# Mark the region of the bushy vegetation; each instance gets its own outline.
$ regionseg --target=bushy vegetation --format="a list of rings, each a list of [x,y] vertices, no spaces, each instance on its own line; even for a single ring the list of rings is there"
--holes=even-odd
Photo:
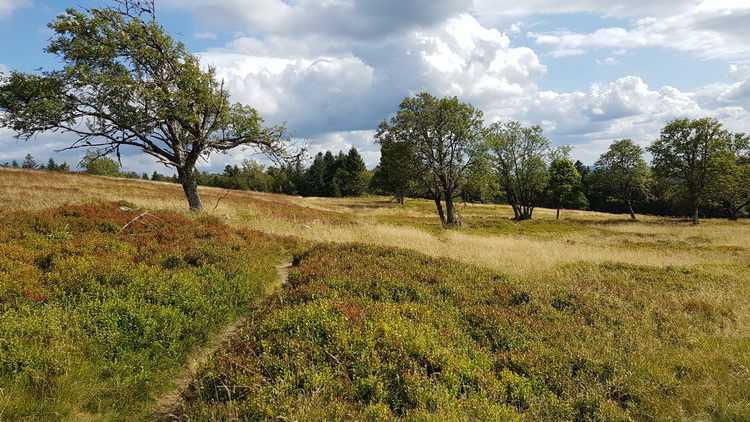
[[[284,252],[284,243],[258,232],[232,229],[212,217],[190,219],[178,214],[137,210],[132,204],[112,203],[97,205],[64,206],[41,212],[0,212],[0,420],[134,420],[147,414],[157,394],[172,386],[170,380],[192,350],[203,343],[223,324],[242,315],[253,302],[266,295],[277,279],[273,266]]]
[[[741,317],[723,295],[740,287],[747,270],[731,277],[706,267],[655,268],[613,264],[576,264],[560,268],[560,280],[533,286],[517,279],[445,259],[434,259],[412,252],[386,248],[348,245],[317,247],[300,257],[284,292],[267,298],[254,310],[240,337],[199,372],[189,393],[186,417],[192,420],[268,420],[488,420],[747,420],[750,358],[739,351],[750,346],[747,336],[733,334],[736,319]],[[703,295],[709,289],[717,290],[717,297]]]

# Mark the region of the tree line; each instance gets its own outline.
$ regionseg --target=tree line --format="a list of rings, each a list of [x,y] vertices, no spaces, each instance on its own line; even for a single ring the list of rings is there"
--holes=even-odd
[[[381,147],[381,160],[372,179],[376,189],[394,196],[401,204],[407,196],[423,196],[433,200],[443,225],[462,224],[454,206],[455,200],[491,202],[504,202],[511,205],[516,220],[531,219],[536,206],[556,207],[558,219],[562,208],[572,208],[617,211],[616,204],[636,220],[636,212],[666,215],[689,215],[694,224],[698,224],[700,215],[723,215],[733,220],[747,215],[750,204],[750,154],[748,137],[743,133],[729,132],[716,118],[674,119],[663,128],[659,137],[644,150],[630,139],[615,140],[594,164],[593,170],[579,162],[570,161],[570,146],[553,147],[539,126],[524,127],[518,122],[497,122],[485,127],[482,112],[454,97],[436,98],[425,92],[403,100],[394,118],[381,122],[376,137]],[[643,157],[647,150],[653,156],[650,167]]]

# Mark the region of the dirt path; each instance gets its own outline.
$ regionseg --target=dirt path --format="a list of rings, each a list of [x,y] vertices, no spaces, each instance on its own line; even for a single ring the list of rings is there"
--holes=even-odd
[[[214,353],[229,342],[238,332],[243,325],[245,320],[244,317],[228,325],[192,357],[188,361],[183,376],[173,379],[176,388],[164,394],[157,402],[155,408],[155,414],[158,421],[181,421],[183,412],[181,393],[187,389],[196,369],[210,357]],[[288,273],[293,264],[290,262],[276,266],[277,271],[282,284],[286,284],[288,277]]]

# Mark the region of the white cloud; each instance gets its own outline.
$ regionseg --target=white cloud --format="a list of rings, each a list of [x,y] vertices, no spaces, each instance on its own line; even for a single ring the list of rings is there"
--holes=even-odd
[[[613,57],[608,57],[603,60],[598,60],[597,58],[596,63],[600,66],[618,66],[622,63],[619,60]]]
[[[194,32],[193,37],[198,39],[213,40],[217,39],[217,35],[215,33],[208,31],[195,33]]]
[[[556,14],[595,13],[607,16],[620,16],[629,17],[649,15],[654,16],[667,16],[685,11],[694,5],[694,0],[666,0],[662,1],[642,0],[634,0],[614,2],[604,2],[600,0],[572,0],[566,1],[548,0],[505,1],[501,0],[474,0],[473,12],[482,23],[493,24],[510,19],[535,15]]]
[[[559,57],[581,54],[593,49],[610,48],[625,50],[644,47],[661,47],[692,54],[701,59],[728,59],[746,62],[750,61],[750,46],[747,42],[747,22],[750,22],[750,4],[743,5],[727,0],[704,0],[695,7],[685,10],[681,13],[657,18],[652,16],[643,17],[633,22],[633,28],[612,27],[599,29],[589,33],[581,33],[569,31],[555,31],[543,33],[528,33],[540,45],[549,45],[553,47],[552,56]]]
[[[31,2],[27,0],[0,0],[0,19],[8,18],[16,9],[23,7],[30,6]]]
[[[463,14],[433,29],[415,31],[400,39],[379,43],[350,43],[346,48],[338,41],[324,35],[314,34],[307,38],[290,38],[275,36],[258,39],[246,37],[229,43],[224,49],[201,53],[203,63],[213,63],[235,99],[250,104],[274,122],[286,121],[302,137],[316,137],[335,128],[341,131],[354,131],[371,129],[393,112],[403,98],[413,92],[428,91],[437,96],[456,95],[480,108],[499,106],[513,108],[513,101],[533,95],[536,90],[535,80],[545,74],[546,68],[530,48],[510,48],[510,39],[497,30],[484,28],[471,15]]]

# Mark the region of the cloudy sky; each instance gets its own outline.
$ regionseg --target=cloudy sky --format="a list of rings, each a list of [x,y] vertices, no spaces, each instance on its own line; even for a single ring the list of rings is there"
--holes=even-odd
[[[404,97],[424,90],[436,96],[456,96],[484,111],[486,122],[514,120],[541,126],[553,145],[573,145],[572,158],[591,165],[614,139],[630,138],[644,146],[659,136],[660,129],[673,118],[716,117],[731,131],[750,133],[750,3],[746,0],[631,0],[612,3],[596,0],[157,0],[157,19],[205,63],[215,65],[235,100],[254,106],[269,124],[284,123],[299,137],[314,141],[314,151],[359,148],[369,167],[376,166],[380,154],[372,136],[378,123],[394,114]],[[59,68],[56,58],[42,52],[52,34],[45,25],[67,7],[96,7],[99,2],[88,0],[0,0],[0,71]],[[0,128],[0,163],[32,153],[39,163],[52,156],[75,164],[83,152],[54,153],[68,142],[60,134],[50,134],[26,143],[14,141],[10,132]],[[126,170],[168,172],[151,159],[134,151],[122,159]],[[215,155],[200,168],[215,171],[253,156],[239,150],[231,155]]]

